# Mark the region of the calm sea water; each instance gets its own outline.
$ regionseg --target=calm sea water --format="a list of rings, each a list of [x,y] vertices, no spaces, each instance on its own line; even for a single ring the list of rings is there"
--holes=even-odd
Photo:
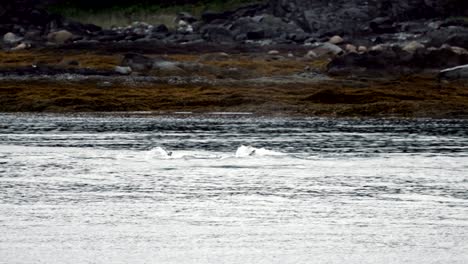
[[[0,114],[0,263],[277,263],[468,263],[468,121],[450,120],[349,120],[202,116],[184,117],[148,117],[28,115]]]

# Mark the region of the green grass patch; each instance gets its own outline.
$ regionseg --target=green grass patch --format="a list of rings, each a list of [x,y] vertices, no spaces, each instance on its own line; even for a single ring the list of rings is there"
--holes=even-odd
[[[236,8],[248,4],[264,2],[264,0],[208,0],[198,2],[194,4],[168,5],[154,4],[147,4],[117,5],[110,7],[97,7],[89,8],[71,3],[67,4],[53,5],[48,8],[51,12],[60,14],[68,18],[84,23],[92,23],[107,28],[114,26],[125,26],[130,24],[135,21],[140,21],[152,24],[165,24],[170,27],[174,27],[174,20],[177,14],[181,12],[189,12],[198,18],[205,10],[220,12]]]

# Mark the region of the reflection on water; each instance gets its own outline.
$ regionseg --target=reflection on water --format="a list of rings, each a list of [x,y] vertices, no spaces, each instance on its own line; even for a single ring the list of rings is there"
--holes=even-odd
[[[468,263],[468,121],[452,120],[376,120],[286,119],[256,118],[251,116],[218,118],[214,117],[76,117],[2,114],[0,120],[0,263],[332,263]]]

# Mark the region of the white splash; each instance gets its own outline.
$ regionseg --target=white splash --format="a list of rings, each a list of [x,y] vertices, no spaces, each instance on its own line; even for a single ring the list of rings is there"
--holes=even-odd
[[[168,151],[162,147],[155,147],[147,152],[147,157],[150,158],[160,158],[167,159],[171,158],[173,153],[170,151]]]
[[[262,156],[273,156],[284,155],[284,153],[274,151],[263,148],[257,148],[250,146],[241,145],[237,150],[235,156],[239,158],[240,157]]]

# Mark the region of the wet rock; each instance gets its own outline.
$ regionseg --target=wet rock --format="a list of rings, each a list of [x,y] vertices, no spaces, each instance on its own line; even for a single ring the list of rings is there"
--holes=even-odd
[[[54,32],[48,34],[47,36],[47,40],[51,43],[55,44],[59,44],[59,45],[71,42],[74,37],[74,35],[70,32],[66,30],[62,30]]]

